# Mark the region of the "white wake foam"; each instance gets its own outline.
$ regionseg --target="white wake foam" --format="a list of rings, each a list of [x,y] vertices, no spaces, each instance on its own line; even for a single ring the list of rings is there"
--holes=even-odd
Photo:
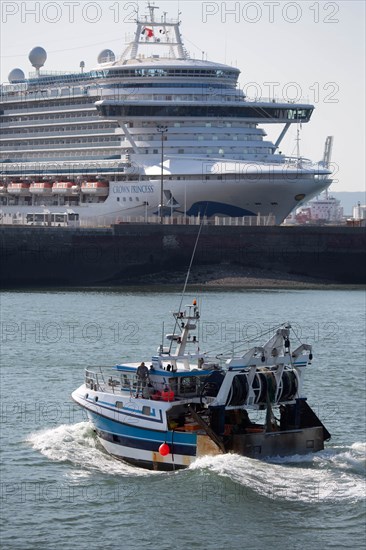
[[[82,467],[82,470],[73,473],[73,477],[88,477],[94,469],[104,473],[115,475],[136,476],[151,475],[157,473],[129,465],[112,457],[102,450],[97,442],[92,426],[88,421],[75,424],[69,424],[63,425],[31,434],[27,439],[34,449],[41,452],[45,456],[51,460],[58,461],[69,461],[74,465]]]
[[[233,454],[221,455],[214,457],[203,457],[196,460],[189,468],[195,470],[205,470],[219,475],[241,485],[249,492],[275,500],[314,502],[326,501],[331,502],[343,500],[359,501],[365,498],[365,462],[364,443],[355,443],[346,450],[332,449],[311,455],[301,456],[294,456],[267,461],[261,461]],[[217,491],[228,491],[227,487],[223,484]]]

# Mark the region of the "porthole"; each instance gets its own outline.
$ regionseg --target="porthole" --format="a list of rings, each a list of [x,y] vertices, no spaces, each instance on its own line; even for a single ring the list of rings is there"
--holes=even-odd
[[[305,194],[298,194],[294,197],[296,201],[300,201],[304,199],[305,198]]]

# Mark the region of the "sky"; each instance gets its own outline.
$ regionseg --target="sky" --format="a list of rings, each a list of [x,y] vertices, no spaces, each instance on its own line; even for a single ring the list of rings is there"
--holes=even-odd
[[[241,72],[239,84],[249,96],[301,99],[314,105],[315,110],[309,123],[303,124],[300,136],[300,154],[316,162],[322,158],[326,136],[334,136],[332,167],[334,181],[330,189],[334,191],[365,191],[365,2],[361,0],[321,1],[199,1],[193,0],[157,1],[157,18],[165,12],[172,18],[181,12],[181,30],[186,48],[192,57],[238,66]],[[135,9],[145,14],[146,2],[106,0],[14,1],[1,0],[1,82],[6,82],[11,68],[20,67],[27,75],[32,69],[27,55],[34,46],[43,46],[49,54],[44,69],[52,71],[78,71],[81,60],[85,61],[86,70],[96,67],[96,59],[101,50],[109,47],[117,54],[121,54],[134,30]],[[292,125],[280,147],[283,153],[293,155],[296,150],[296,126]],[[274,125],[265,128],[270,138],[276,139],[283,127]]]

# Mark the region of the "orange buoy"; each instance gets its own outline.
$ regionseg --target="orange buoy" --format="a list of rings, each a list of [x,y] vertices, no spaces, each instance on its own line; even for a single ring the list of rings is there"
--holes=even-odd
[[[170,448],[168,444],[166,443],[164,443],[160,445],[159,450],[160,455],[165,456],[169,454],[170,452]]]

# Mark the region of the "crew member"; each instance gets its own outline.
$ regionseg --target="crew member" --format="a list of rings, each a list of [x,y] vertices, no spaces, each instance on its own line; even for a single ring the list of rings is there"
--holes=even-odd
[[[146,366],[144,362],[142,362],[137,369],[136,374],[137,378],[136,397],[138,397],[140,392],[143,398],[144,389],[147,385],[149,378],[149,370],[147,366]]]

